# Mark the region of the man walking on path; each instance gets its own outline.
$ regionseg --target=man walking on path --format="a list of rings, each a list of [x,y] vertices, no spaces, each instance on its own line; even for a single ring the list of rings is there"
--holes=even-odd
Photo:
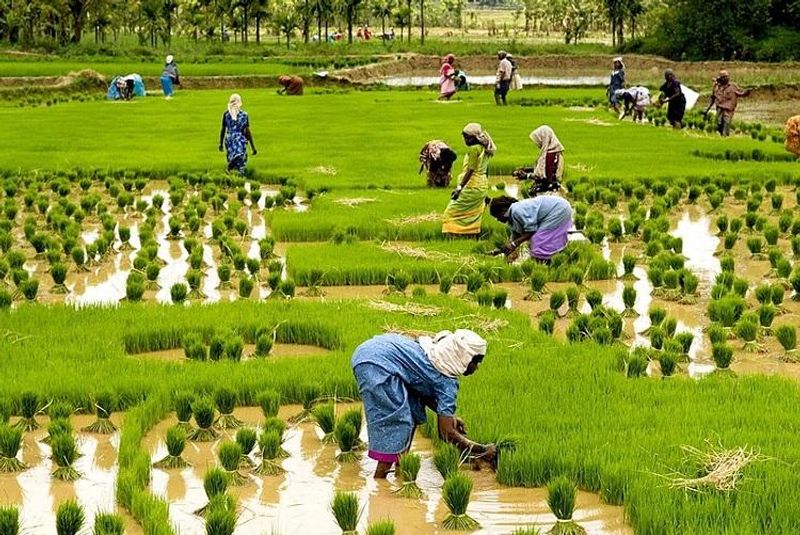
[[[722,69],[714,82],[710,104],[705,113],[707,115],[712,106],[716,105],[716,129],[719,134],[725,137],[729,136],[731,123],[740,97],[745,97],[750,94],[750,90],[743,90],[734,83],[730,81],[729,73]]]
[[[506,98],[510,88],[513,74],[513,64],[508,60],[506,51],[500,51],[498,54],[499,63],[496,76],[496,83],[494,96],[497,105],[507,105],[507,101]]]

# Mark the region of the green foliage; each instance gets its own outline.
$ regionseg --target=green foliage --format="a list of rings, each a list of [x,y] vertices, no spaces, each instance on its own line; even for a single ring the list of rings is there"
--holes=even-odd
[[[438,444],[434,450],[433,459],[434,465],[441,475],[446,479],[453,474],[457,472],[461,463],[461,453],[456,446],[448,442],[443,441]]]
[[[120,515],[111,513],[99,513],[95,515],[94,524],[94,535],[123,535],[125,531],[125,524],[124,520]]]
[[[0,506],[0,534],[7,535],[18,535],[20,531],[19,510],[13,506]]]
[[[56,514],[56,531],[58,535],[77,535],[82,528],[85,520],[85,515],[83,507],[74,500],[68,500],[59,504]]]
[[[479,526],[477,522],[465,513],[466,512],[473,486],[473,482],[467,475],[457,472],[446,478],[442,488],[442,498],[448,508],[449,512],[448,516],[442,521],[442,528],[449,530],[462,530],[466,531],[475,529]]]
[[[344,534],[355,534],[360,513],[358,499],[356,493],[349,493],[340,491],[336,491],[331,503],[331,511],[337,523]]]

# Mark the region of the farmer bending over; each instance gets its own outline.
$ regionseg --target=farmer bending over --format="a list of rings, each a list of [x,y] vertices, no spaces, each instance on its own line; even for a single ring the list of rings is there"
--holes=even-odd
[[[520,180],[532,180],[533,184],[529,191],[529,196],[533,197],[541,193],[560,190],[560,182],[563,176],[564,163],[563,158],[564,147],[550,126],[542,125],[534,130],[529,137],[537,147],[539,151],[535,166],[517,169],[511,175]]]
[[[293,76],[283,75],[279,77],[278,82],[281,87],[278,91],[278,94],[284,94],[290,96],[298,96],[303,95],[303,86],[304,82],[302,78],[298,76]]]
[[[443,331],[432,337],[423,336],[416,340],[397,334],[378,335],[366,341],[356,348],[351,363],[359,388],[366,416],[369,440],[369,457],[378,461],[375,478],[384,478],[402,454],[409,450],[416,426],[426,422],[426,407],[438,414],[438,430],[440,438],[455,445],[472,455],[492,462],[496,456],[496,446],[479,444],[467,439],[464,422],[455,416],[460,375],[471,376],[478,368],[486,353],[487,342],[473,331],[460,329],[453,332]]]
[[[725,137],[730,136],[730,128],[735,111],[740,97],[745,97],[750,94],[750,90],[742,90],[734,83],[730,81],[729,73],[725,70],[721,70],[718,77],[714,81],[710,103],[704,114],[706,118],[712,106],[716,105],[716,129],[719,134]]]
[[[553,195],[545,195],[520,201],[508,196],[502,196],[492,199],[490,203],[490,214],[499,221],[507,224],[511,231],[511,240],[499,250],[509,258],[523,242],[530,241],[530,258],[545,263],[549,262],[552,256],[565,249],[568,242],[568,235],[573,225],[573,215],[570,203],[561,197]]]

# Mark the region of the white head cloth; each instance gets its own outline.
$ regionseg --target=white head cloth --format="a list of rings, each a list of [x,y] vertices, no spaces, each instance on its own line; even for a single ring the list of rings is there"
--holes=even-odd
[[[540,149],[540,154],[537,160],[534,172],[534,176],[546,176],[546,158],[548,153],[555,152],[563,152],[564,148],[558,139],[551,127],[543,125],[534,130],[529,137]]]
[[[174,59],[173,55],[167,55],[166,58],[166,64],[170,64],[172,63]]]
[[[241,111],[242,103],[241,98],[239,94],[234,93],[230,97],[227,108],[230,115],[233,120],[236,121],[239,113]]]
[[[487,347],[487,342],[475,332],[465,329],[460,329],[452,332],[446,330],[438,333],[432,338],[425,336],[419,338],[419,342],[423,350],[436,369],[445,376],[456,377],[463,375],[473,358],[478,355],[485,355]]]
[[[497,148],[488,132],[485,131],[479,123],[468,123],[464,128],[462,132],[477,139],[478,141],[485,149],[486,154],[491,157],[496,153]]]

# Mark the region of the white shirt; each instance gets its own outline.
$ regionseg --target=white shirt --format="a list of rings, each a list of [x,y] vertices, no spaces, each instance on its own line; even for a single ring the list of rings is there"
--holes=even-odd
[[[497,71],[496,80],[498,83],[506,80],[510,80],[512,76],[512,72],[513,68],[511,62],[507,58],[503,58],[499,63],[498,69]]]

